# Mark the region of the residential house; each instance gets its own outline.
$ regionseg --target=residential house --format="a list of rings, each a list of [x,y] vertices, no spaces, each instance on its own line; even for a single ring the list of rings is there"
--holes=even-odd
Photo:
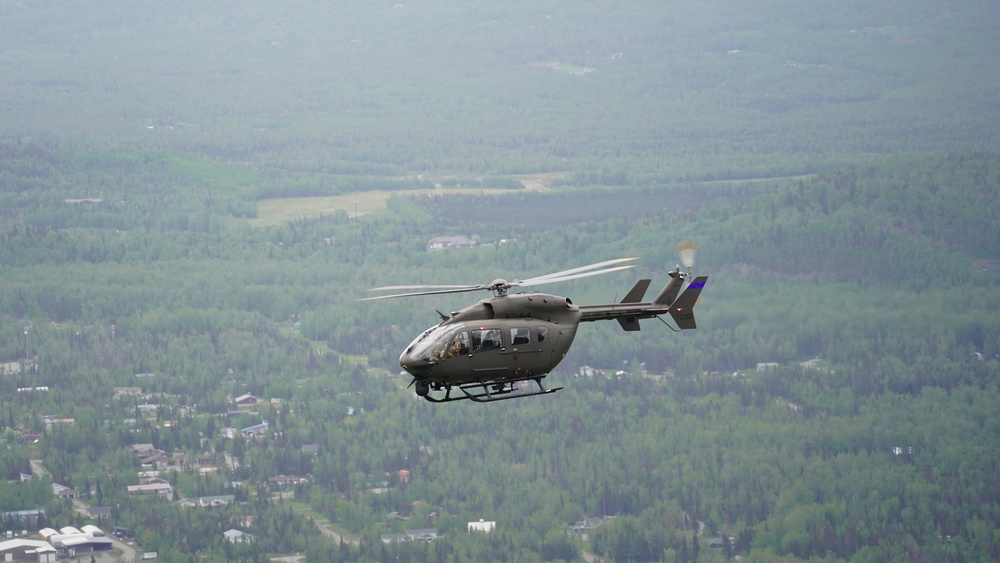
[[[60,498],[76,498],[77,496],[76,491],[64,485],[56,483],[51,483],[52,490],[54,495]]]
[[[272,487],[276,487],[280,489],[290,486],[292,486],[303,483],[308,483],[308,479],[306,477],[294,476],[279,475],[277,476],[268,477],[268,485]]]
[[[225,539],[232,543],[249,543],[253,541],[252,535],[246,533],[240,530],[230,529],[223,533]]]
[[[24,444],[32,444],[40,442],[40,436],[31,429],[27,428],[22,425],[16,425],[15,430],[19,432],[21,436],[21,442]]]
[[[496,521],[485,521],[481,519],[477,522],[467,522],[467,531],[471,532],[476,531],[489,533],[495,529],[496,525]]]
[[[254,405],[258,403],[259,399],[251,394],[245,394],[235,398],[234,400],[235,404],[240,407]]]
[[[89,507],[87,510],[87,515],[91,518],[97,518],[97,519],[110,517],[112,511],[111,507]]]
[[[574,532],[582,534],[593,528],[607,523],[610,519],[610,517],[598,517],[594,518],[587,518],[576,523],[572,528]]]
[[[188,454],[184,453],[177,449],[175,449],[171,456],[171,464],[177,465],[183,467],[188,466]]]
[[[447,249],[461,249],[474,248],[478,246],[476,242],[464,236],[442,236],[433,238],[427,242],[426,247],[427,251],[433,251]]]
[[[160,451],[158,450],[140,458],[140,464],[143,469],[151,469],[159,467],[164,467],[170,465],[172,460]]]
[[[197,504],[200,507],[214,507],[225,506],[231,504],[235,501],[235,495],[217,495],[215,496],[207,496],[199,498]]]
[[[241,429],[240,433],[241,432],[244,436],[251,437],[261,436],[266,434],[268,427],[267,421],[263,421],[262,423]]]
[[[171,485],[168,483],[154,483],[156,484],[138,485],[133,485],[125,487],[129,495],[171,495],[173,492]]]
[[[142,394],[142,389],[139,387],[113,387],[114,398],[141,396]]]
[[[406,530],[405,532],[411,541],[433,541],[437,539],[437,535],[438,533],[436,528],[432,528],[430,529],[416,529]]]

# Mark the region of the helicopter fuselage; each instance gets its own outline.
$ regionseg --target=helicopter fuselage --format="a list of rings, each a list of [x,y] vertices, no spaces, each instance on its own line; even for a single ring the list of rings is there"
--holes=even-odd
[[[577,306],[569,298],[543,293],[509,293],[510,288],[548,284],[629,269],[633,265],[620,265],[636,258],[619,258],[523,280],[510,281],[497,279],[487,284],[463,285],[408,285],[379,287],[372,291],[410,291],[365,298],[364,301],[423,295],[436,295],[488,290],[495,295],[448,315],[441,314],[442,321],[422,333],[409,344],[399,357],[400,366],[412,376],[417,396],[436,403],[463,400],[486,402],[552,393],[562,388],[546,388],[542,381],[564,358],[572,345],[580,323],[615,319],[625,331],[640,331],[639,321],[669,315],[676,324],[676,331],[696,328],[693,308],[708,278],[702,275],[691,279],[693,243],[682,243],[677,250],[688,252],[686,273],[677,268],[669,273],[670,280],[650,303],[642,300],[651,280],[641,278],[618,303]],[[687,289],[680,293],[686,280]]]
[[[547,374],[563,359],[571,346],[581,319],[581,310],[568,298],[539,293],[520,293],[484,299],[449,316],[439,324],[426,330],[411,343],[400,356],[400,366],[414,377],[420,394],[430,385],[435,387],[529,379]]]

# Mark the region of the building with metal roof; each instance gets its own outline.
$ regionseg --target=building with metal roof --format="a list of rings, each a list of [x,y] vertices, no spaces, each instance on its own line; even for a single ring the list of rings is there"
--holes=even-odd
[[[58,550],[48,543],[40,540],[22,539],[13,539],[6,541],[0,542],[0,561],[38,561],[44,563],[55,563],[58,559]]]

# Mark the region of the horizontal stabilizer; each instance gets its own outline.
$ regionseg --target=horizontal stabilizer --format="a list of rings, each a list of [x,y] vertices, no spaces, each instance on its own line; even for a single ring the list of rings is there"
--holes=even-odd
[[[638,319],[634,316],[630,317],[618,317],[617,320],[625,331],[639,331],[641,328],[639,324]]]

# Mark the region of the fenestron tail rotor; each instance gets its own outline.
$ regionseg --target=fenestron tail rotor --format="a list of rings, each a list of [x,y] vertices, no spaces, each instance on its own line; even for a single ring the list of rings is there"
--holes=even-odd
[[[523,280],[508,281],[503,279],[497,279],[487,284],[465,285],[408,285],[386,286],[372,289],[368,291],[392,291],[415,290],[406,292],[358,299],[362,301],[425,295],[456,293],[484,290],[489,290],[500,296],[505,295],[510,287],[525,287],[553,283],[619,271],[635,267],[621,263],[633,261],[637,258],[619,258]]]

